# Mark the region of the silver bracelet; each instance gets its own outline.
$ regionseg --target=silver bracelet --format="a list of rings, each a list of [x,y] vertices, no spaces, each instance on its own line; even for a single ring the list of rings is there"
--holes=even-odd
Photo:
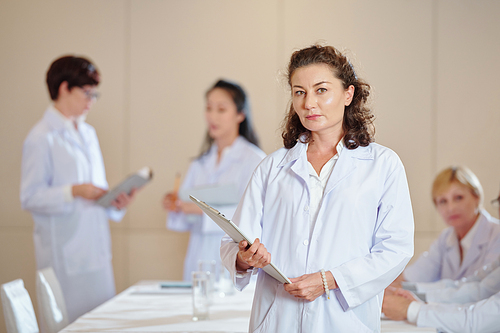
[[[325,270],[323,269],[321,269],[321,275],[325,292],[328,298],[329,299],[330,299],[329,294],[330,296],[330,289],[329,289],[326,277]]]

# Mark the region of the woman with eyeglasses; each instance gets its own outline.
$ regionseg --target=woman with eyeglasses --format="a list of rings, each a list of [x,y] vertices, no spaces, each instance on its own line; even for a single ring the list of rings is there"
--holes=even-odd
[[[23,149],[20,199],[23,208],[31,213],[34,220],[34,235],[37,269],[52,267],[60,283],[65,301],[70,322],[114,296],[115,292],[114,278],[111,260],[111,244],[108,220],[120,221],[125,213],[124,209],[133,199],[134,193],[128,194],[122,193],[113,203],[111,208],[104,208],[95,204],[95,200],[101,197],[108,189],[102,155],[96,133],[93,127],[85,122],[85,117],[96,100],[97,96],[96,88],[100,80],[99,72],[91,62],[83,57],[65,56],[54,61],[47,72],[46,81],[52,103],[47,109],[41,120],[32,128],[24,143]]]
[[[443,220],[449,227],[442,232],[437,240],[431,245],[430,249],[422,254],[415,263],[407,267],[396,283],[401,281],[418,282],[432,282],[443,279],[457,280],[470,276],[483,266],[497,259],[500,254],[500,228],[499,221],[488,213],[483,207],[483,189],[478,179],[472,171],[464,166],[446,168],[437,175],[434,181],[432,189],[432,197],[436,208]]]

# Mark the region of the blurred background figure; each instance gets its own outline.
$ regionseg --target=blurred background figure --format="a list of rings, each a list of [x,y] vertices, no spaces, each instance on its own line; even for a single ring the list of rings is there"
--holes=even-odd
[[[500,254],[500,228],[499,221],[488,213],[483,207],[483,189],[476,175],[466,167],[460,166],[456,167],[450,167],[440,172],[435,178],[432,189],[432,197],[436,208],[444,221],[449,227],[443,231],[437,240],[433,243],[428,251],[423,253],[414,264],[407,267],[403,273],[397,280],[395,284],[397,286],[399,281],[424,282],[430,282],[445,279],[457,280],[470,275],[482,266],[495,260]]]
[[[500,256],[492,262],[483,266],[468,277],[455,281],[446,279],[431,283],[405,283],[405,288],[409,287],[412,291],[389,287],[385,293],[382,310],[387,318],[395,320],[407,320],[411,323],[421,327],[435,327],[438,331],[453,332],[498,332],[500,325],[500,318],[498,314],[500,310]],[[491,202],[498,208],[499,197]]]
[[[47,72],[46,81],[53,104],[48,107],[43,117],[32,129],[25,140],[23,148],[20,200],[23,208],[31,213],[35,223],[34,235],[37,269],[52,267],[60,283],[64,296],[70,322],[107,300],[115,295],[115,288],[111,257],[111,244],[108,220],[120,221],[125,213],[124,209],[131,201],[135,193],[129,195],[122,193],[113,203],[113,207],[106,209],[95,204],[95,200],[102,196],[108,188],[102,156],[95,129],[85,122],[86,115],[98,97],[96,88],[100,81],[99,72],[89,60],[80,57],[64,56],[54,61]]]
[[[265,156],[264,152],[259,148],[257,136],[252,126],[249,104],[244,91],[238,84],[219,79],[206,93],[206,102],[205,119],[207,123],[207,135],[202,147],[201,153],[191,164],[180,190],[187,195],[203,189],[208,190],[208,195],[199,199],[215,206],[227,217],[231,218],[238,202],[242,195],[253,171]],[[176,190],[166,194],[163,203],[164,208],[168,211],[167,226],[171,230],[191,233],[184,265],[184,280],[191,280],[191,271],[198,271],[198,262],[216,260],[217,266],[221,265],[219,250],[223,231],[193,203],[186,196],[180,197]],[[231,200],[218,199],[213,197],[231,195]],[[218,205],[214,205],[213,200],[218,201]]]

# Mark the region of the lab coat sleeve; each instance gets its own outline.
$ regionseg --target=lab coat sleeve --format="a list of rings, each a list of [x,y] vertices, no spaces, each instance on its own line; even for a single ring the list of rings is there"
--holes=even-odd
[[[420,256],[415,262],[415,263],[407,267],[403,273],[405,280],[412,282],[432,282],[437,281],[441,278],[442,256],[443,258],[442,250],[444,247],[443,243],[445,237],[442,233],[439,238],[433,242],[429,250],[420,255]]]
[[[385,182],[381,197],[379,201],[377,219],[373,236],[373,243],[370,253],[363,257],[356,258],[330,270],[331,271],[341,291],[341,297],[336,293],[338,299],[341,305],[347,303],[350,308],[361,304],[379,294],[401,273],[413,254],[413,237],[414,231],[413,216],[406,176],[402,164],[398,158],[398,163],[390,172]],[[344,310],[348,309],[343,306]]]
[[[50,157],[49,139],[41,134],[27,137],[23,147],[22,161],[20,199],[22,208],[33,213],[46,214],[57,214],[70,212],[73,208],[73,203],[65,200],[65,188],[72,184],[65,184],[61,186],[51,186],[53,175],[53,166]]]
[[[406,285],[414,286],[409,288],[406,287],[404,281],[403,284],[403,288],[412,291],[420,293],[426,293],[430,291],[435,290],[443,289],[451,287],[456,287],[459,281],[455,281],[450,279],[441,279],[441,280],[433,282],[419,282],[415,283],[411,282],[407,282]]]
[[[487,298],[499,292],[500,292],[500,268],[497,268],[486,277],[480,281],[475,281],[439,290],[433,290],[426,293],[426,299],[428,302],[451,303],[463,303],[476,302]]]
[[[500,325],[500,318],[498,315],[500,312],[500,292],[489,298],[476,303],[462,304],[451,304],[435,303],[423,304],[420,309],[417,319],[417,326],[422,327],[433,327],[442,332],[459,333],[472,333],[479,332],[483,333],[498,332]]]
[[[120,222],[123,218],[126,213],[126,209],[119,210],[113,207],[110,207],[106,209],[106,213],[109,219],[110,219],[115,222]]]

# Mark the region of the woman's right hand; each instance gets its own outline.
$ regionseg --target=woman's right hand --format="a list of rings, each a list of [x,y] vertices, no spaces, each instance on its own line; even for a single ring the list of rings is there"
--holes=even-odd
[[[171,192],[166,194],[163,200],[163,206],[165,210],[172,212],[181,212],[185,214],[193,214],[202,215],[203,211],[195,204],[191,202],[186,202],[179,199],[176,192]]]
[[[245,271],[253,267],[256,268],[262,268],[266,266],[271,263],[271,255],[257,237],[250,247],[248,247],[248,242],[244,240],[239,243],[239,250],[237,254],[236,265],[237,271]]]
[[[90,183],[85,183],[87,184],[73,185],[72,188],[72,193],[73,197],[79,197],[90,200],[96,200],[106,193],[106,190],[105,190],[101,188],[97,187]]]
[[[171,192],[166,194],[163,200],[163,206],[165,210],[179,212],[180,210],[180,201],[178,197],[177,192]]]

